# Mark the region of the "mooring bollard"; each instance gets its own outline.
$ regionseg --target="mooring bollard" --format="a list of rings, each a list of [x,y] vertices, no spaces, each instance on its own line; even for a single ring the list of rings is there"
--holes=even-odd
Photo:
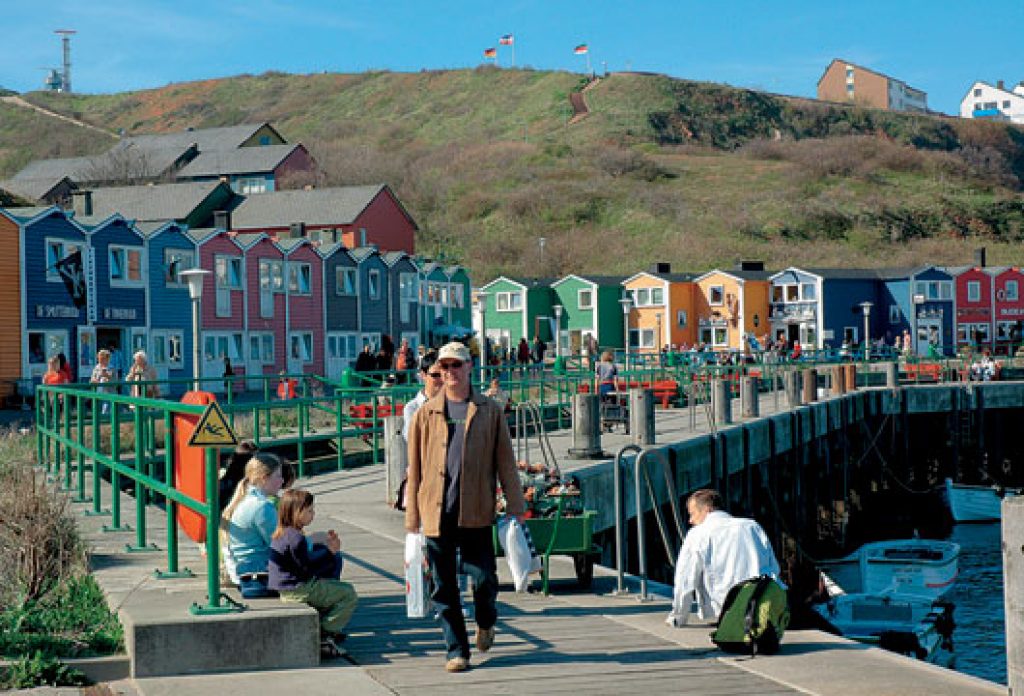
[[[1001,504],[1005,623],[1007,658],[1007,683],[1010,694],[1024,694],[1024,496],[1005,497]]]
[[[836,365],[832,367],[831,374],[831,382],[830,391],[833,396],[841,395],[845,393],[845,387],[846,383],[845,378],[845,370],[843,365]]]
[[[632,434],[633,442],[639,445],[651,445],[655,443],[655,417],[653,391],[649,389],[630,389],[629,394],[629,408],[630,430]]]
[[[784,387],[786,395],[786,403],[789,408],[798,408],[801,404],[801,389],[800,385],[801,375],[799,371],[793,370],[784,373]]]
[[[716,426],[718,426],[732,423],[731,399],[730,384],[728,380],[720,379],[713,379],[711,389],[713,412]]]
[[[808,369],[803,371],[802,375],[803,379],[803,394],[802,398],[804,403],[811,403],[817,401],[817,369]]]
[[[385,461],[386,479],[386,503],[391,506],[396,502],[397,494],[407,466],[407,451],[405,439],[401,436],[404,420],[402,416],[391,416],[383,419],[384,425]]]
[[[884,363],[884,370],[886,377],[886,387],[892,389],[898,387],[898,364],[894,362]]]
[[[846,392],[853,392],[857,390],[857,365],[852,363],[846,365],[844,370],[845,376],[845,388]]]
[[[741,383],[741,413],[743,418],[757,418],[759,415],[759,379],[755,376],[743,376]]]
[[[574,395],[573,400],[572,420],[573,430],[573,446],[567,451],[571,457],[582,459],[593,458],[602,456],[600,424],[600,397],[596,394],[583,393]]]

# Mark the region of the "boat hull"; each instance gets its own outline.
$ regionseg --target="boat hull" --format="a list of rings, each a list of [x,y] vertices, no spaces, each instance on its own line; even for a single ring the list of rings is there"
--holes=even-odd
[[[951,542],[909,539],[900,541],[878,542],[865,545],[846,558],[819,563],[820,569],[845,593],[854,594],[885,595],[895,593],[911,595],[930,600],[939,599],[951,589],[958,574],[959,545]]]
[[[953,520],[958,523],[973,522],[986,522],[997,521],[1001,519],[1001,505],[1003,498],[1017,495],[1021,492],[1010,488],[1002,490],[997,488],[953,483],[951,479],[945,479],[945,499]]]

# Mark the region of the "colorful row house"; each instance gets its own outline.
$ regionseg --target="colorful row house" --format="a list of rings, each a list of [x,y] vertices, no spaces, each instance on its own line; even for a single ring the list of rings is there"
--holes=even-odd
[[[758,263],[756,268],[743,268],[727,271],[713,270],[694,279],[696,290],[694,311],[698,330],[697,341],[714,350],[741,350],[748,346],[747,339],[752,336],[758,337],[768,332],[768,320],[769,274]]]
[[[615,346],[623,344],[623,311],[621,305],[623,276],[599,276],[571,274],[551,284],[555,304],[552,308],[555,320],[559,324],[557,333],[561,353],[567,355],[583,354],[593,338],[599,346]],[[554,307],[561,307],[560,311]]]
[[[552,341],[555,334],[553,305],[557,304],[551,288],[552,279],[531,279],[500,276],[480,288],[480,294],[483,298],[486,324],[486,335],[496,349],[515,352],[520,340],[524,338],[530,343],[537,336],[547,344]]]
[[[995,267],[970,266],[947,269],[954,277],[956,304],[956,344],[958,348],[969,347],[992,350],[1000,354],[1012,352],[1019,345],[1024,334],[1024,303],[1020,294],[1024,275],[1018,267]]]
[[[438,346],[453,338],[467,336],[473,333],[473,311],[471,303],[471,283],[467,271],[459,266],[444,265],[436,262],[425,262],[420,268],[418,279],[419,284],[418,293],[421,314],[420,321],[420,329],[424,342],[432,346]]]
[[[651,270],[635,274],[622,282],[623,292],[631,300],[627,320],[630,350],[644,352],[656,352],[666,345],[693,345],[698,339],[695,310],[695,275],[687,273],[672,273],[668,264],[657,264]],[[611,345],[618,347],[623,345],[621,339]]]

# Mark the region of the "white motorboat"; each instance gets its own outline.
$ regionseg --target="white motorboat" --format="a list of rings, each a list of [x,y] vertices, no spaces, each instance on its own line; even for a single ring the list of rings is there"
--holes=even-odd
[[[995,521],[1001,519],[1001,504],[1004,497],[1010,497],[1021,494],[1022,490],[990,486],[972,485],[955,483],[948,477],[945,481],[944,497],[951,513],[954,522],[978,522]]]
[[[896,593],[932,600],[938,599],[951,589],[958,575],[959,545],[952,542],[922,539],[905,539],[868,543],[845,558],[819,562],[819,568],[846,594],[886,595]]]
[[[928,600],[917,596],[894,593],[885,595],[839,594],[831,597],[828,602],[814,605],[814,609],[839,633],[845,637],[946,667],[952,662],[953,606],[948,602]]]

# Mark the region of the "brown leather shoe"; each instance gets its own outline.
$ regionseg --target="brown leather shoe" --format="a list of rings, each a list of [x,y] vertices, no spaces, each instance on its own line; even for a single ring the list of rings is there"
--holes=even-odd
[[[481,652],[487,652],[493,645],[495,638],[496,631],[495,627],[484,629],[478,627],[476,635],[476,647]]]
[[[448,660],[445,667],[446,671],[450,673],[463,672],[469,670],[469,662],[467,658],[461,657],[455,657]]]

